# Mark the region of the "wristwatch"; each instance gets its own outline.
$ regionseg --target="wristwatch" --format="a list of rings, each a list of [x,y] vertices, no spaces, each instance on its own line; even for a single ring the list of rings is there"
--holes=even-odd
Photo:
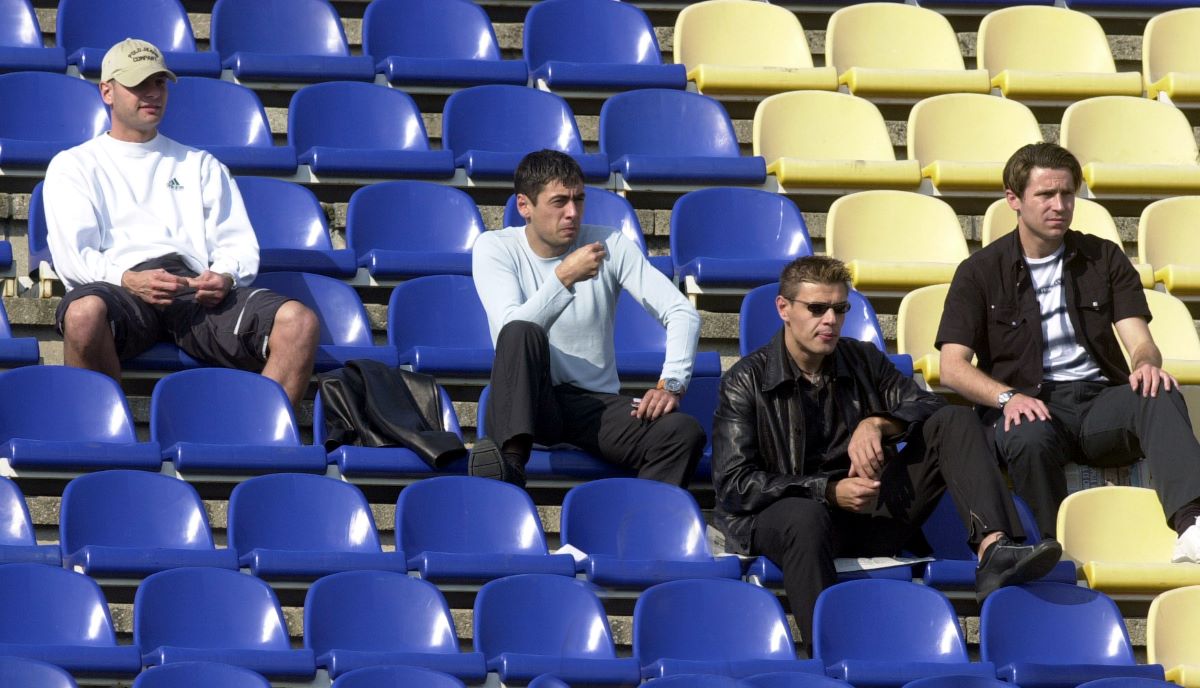
[[[999,409],[1003,410],[1006,404],[1010,401],[1012,397],[1019,393],[1017,389],[1009,389],[998,394],[997,400]]]
[[[677,396],[682,395],[685,389],[683,384],[680,380],[673,378],[665,378],[659,380],[656,388],[662,390],[666,391]]]

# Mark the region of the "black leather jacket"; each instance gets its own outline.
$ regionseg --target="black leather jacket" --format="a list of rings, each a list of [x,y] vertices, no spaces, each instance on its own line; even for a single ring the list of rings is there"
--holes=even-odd
[[[756,514],[782,497],[805,497],[824,503],[828,480],[845,476],[850,465],[845,446],[830,447],[830,455],[806,458],[804,432],[806,420],[797,393],[798,382],[787,362],[782,327],[771,342],[738,362],[722,379],[720,399],[713,426],[713,477],[717,501],[713,524],[725,534],[727,550],[748,554]],[[900,441],[945,403],[940,397],[919,388],[912,379],[899,373],[884,354],[870,344],[850,339],[840,339],[833,354],[834,377],[829,397],[837,406],[834,417],[852,431],[862,419],[872,416],[886,416],[908,426],[905,432],[889,441]]]

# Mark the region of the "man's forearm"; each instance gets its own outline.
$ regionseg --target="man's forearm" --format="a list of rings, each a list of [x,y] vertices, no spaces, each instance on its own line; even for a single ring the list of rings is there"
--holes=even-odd
[[[972,364],[959,358],[943,356],[941,362],[941,377],[942,383],[973,403],[998,408],[998,395],[1012,387],[992,378]]]
[[[1139,345],[1130,355],[1130,364],[1131,370],[1136,370],[1140,367],[1148,364],[1161,369],[1163,360],[1160,350],[1153,341],[1148,341]]]

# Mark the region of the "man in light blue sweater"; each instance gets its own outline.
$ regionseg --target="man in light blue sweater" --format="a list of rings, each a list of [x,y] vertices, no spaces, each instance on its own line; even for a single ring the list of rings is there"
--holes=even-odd
[[[581,224],[584,200],[583,177],[577,162],[561,152],[545,150],[525,156],[515,172],[517,206],[527,225],[488,232],[478,238],[473,250],[473,274],[476,287],[487,314],[496,354],[491,381],[491,399],[485,420],[490,437],[478,439],[470,458],[470,474],[524,485],[526,464],[533,444],[569,443],[644,477],[686,487],[702,452],[706,436],[695,418],[676,412],[690,380],[700,326],[699,314],[673,284],[650,265],[638,248],[615,229]],[[626,290],[667,328],[666,356],[659,384],[638,400],[619,394],[613,335],[615,310],[621,291]]]

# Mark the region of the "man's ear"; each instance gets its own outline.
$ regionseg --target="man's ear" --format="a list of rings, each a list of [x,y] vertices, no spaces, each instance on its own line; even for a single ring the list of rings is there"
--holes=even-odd
[[[777,308],[777,313],[782,321],[785,323],[789,323],[789,315],[788,311],[791,304],[786,298],[781,295],[776,295],[775,304]]]
[[[1010,208],[1015,211],[1020,211],[1021,199],[1015,192],[1010,189],[1005,189],[1005,198]]]
[[[532,213],[533,204],[530,198],[524,194],[519,193],[516,195],[517,209],[520,215],[527,221],[529,220]]]
[[[113,86],[111,82],[99,82],[99,92],[104,103],[109,106],[113,105],[112,94]]]

